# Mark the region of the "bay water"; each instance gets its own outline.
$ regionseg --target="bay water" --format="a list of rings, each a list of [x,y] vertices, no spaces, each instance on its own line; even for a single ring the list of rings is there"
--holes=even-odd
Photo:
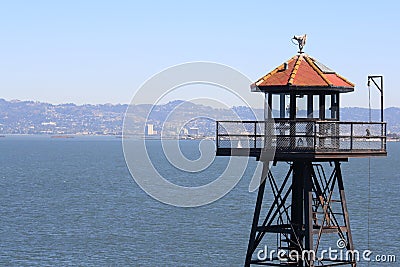
[[[251,174],[246,173],[234,189],[216,202],[197,208],[178,208],[161,203],[147,195],[133,180],[126,166],[122,150],[121,140],[114,137],[78,137],[67,139],[51,138],[47,136],[9,136],[0,139],[0,266],[243,266],[256,198],[256,193],[247,192]],[[368,249],[368,229],[370,237],[370,248],[375,254],[396,255],[400,262],[400,235],[397,230],[400,217],[400,143],[388,143],[388,157],[371,159],[371,183],[369,188],[368,175],[368,159],[350,159],[348,163],[343,163],[343,173],[354,242],[357,249]],[[218,157],[208,169],[201,173],[192,175],[174,168],[160,157],[158,168],[167,170],[172,180],[178,184],[196,186],[210,182],[219,175],[228,158]],[[199,156],[198,141],[182,141],[181,147],[186,154],[195,158]],[[371,266],[398,266],[397,263],[371,263]],[[159,154],[159,145],[149,146],[150,153]],[[370,223],[368,228],[368,193],[370,189],[371,194],[370,203]],[[250,169],[257,164],[252,158],[249,162]],[[358,266],[368,266],[365,262]],[[279,165],[275,168],[286,168]]]

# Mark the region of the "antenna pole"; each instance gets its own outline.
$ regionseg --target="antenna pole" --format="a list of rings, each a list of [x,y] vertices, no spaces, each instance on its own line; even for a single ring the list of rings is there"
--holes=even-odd
[[[380,92],[381,94],[381,122],[384,122],[384,103],[383,86],[383,76],[381,75],[371,75],[369,76],[368,77],[368,85],[370,85],[370,81],[374,82],[373,83]],[[376,79],[379,79],[380,81],[380,86],[376,81]]]

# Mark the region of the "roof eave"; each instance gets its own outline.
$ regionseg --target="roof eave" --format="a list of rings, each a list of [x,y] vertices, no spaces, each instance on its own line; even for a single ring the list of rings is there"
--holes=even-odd
[[[293,91],[316,92],[326,91],[327,92],[337,92],[341,93],[354,92],[354,87],[331,86],[304,86],[286,85],[264,86],[256,86],[254,82],[251,86],[251,91],[254,92],[273,92],[277,93]]]

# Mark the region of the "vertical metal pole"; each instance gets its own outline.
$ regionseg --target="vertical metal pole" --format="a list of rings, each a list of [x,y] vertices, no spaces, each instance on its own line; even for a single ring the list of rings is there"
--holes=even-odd
[[[272,94],[270,93],[265,93],[265,108],[264,106],[265,111],[264,112],[266,116],[265,115],[264,122],[264,148],[269,149],[271,149],[272,144],[271,142],[272,132],[271,125],[274,125],[270,122],[273,122],[272,117]]]
[[[337,102],[337,119],[339,122],[340,118],[340,95],[341,94],[337,93],[337,100],[336,98]]]
[[[336,94],[331,94],[331,102],[330,104],[331,108],[331,112],[330,116],[332,119],[336,119],[336,103],[335,99],[336,101],[335,97],[336,99]]]
[[[296,117],[296,94],[293,92],[291,92],[290,95],[290,101],[289,105],[290,109],[290,114],[289,116],[290,120],[294,120]]]
[[[290,131],[290,149],[295,149],[296,145],[296,136],[295,138],[296,132],[296,122],[294,121],[296,116],[296,94],[293,92],[291,92],[290,95],[290,123],[289,121],[290,128],[289,133]]]
[[[381,94],[381,122],[384,122],[384,104],[383,89],[383,76],[380,76],[381,80],[381,86],[380,90]]]
[[[255,245],[255,240],[260,214],[263,199],[265,188],[266,181],[265,177],[261,177],[261,182],[260,186],[258,190],[257,200],[253,218],[252,228],[251,229],[249,241],[248,246],[245,263],[244,267],[250,267],[251,262],[253,253],[256,248],[254,247]],[[268,169],[269,162],[265,162],[262,164],[266,164]],[[263,176],[265,172],[263,170]]]
[[[320,96],[319,94],[319,119],[321,120],[325,120],[325,94],[321,94]]]
[[[285,99],[285,95],[286,94],[282,93],[280,95],[280,118],[283,118],[287,117],[285,116],[286,110]],[[272,110],[272,107],[271,108]]]
[[[354,248],[352,236],[350,224],[349,215],[347,208],[347,204],[345,196],[344,187],[341,169],[340,163],[339,161],[335,161],[335,166],[338,185],[341,200],[342,208],[342,213],[343,213],[346,230],[347,240],[346,239],[347,245],[347,249],[353,252]],[[353,258],[350,260],[353,261],[352,267],[356,267],[355,259]],[[348,255],[352,255],[351,253]]]
[[[311,118],[312,120],[313,116],[313,96],[312,94],[308,94],[307,97],[307,118]]]
[[[384,138],[383,136],[384,140],[384,148],[386,151],[387,145],[387,124],[385,123],[383,127],[384,127]]]
[[[350,144],[350,150],[354,149],[353,148],[353,123],[351,123],[351,129]]]
[[[383,106],[384,108],[383,101],[383,76],[381,76],[381,91],[380,89],[381,93],[381,121],[383,124]],[[382,126],[381,136],[385,135],[385,139],[386,139],[386,125],[385,127],[385,131],[384,133],[383,128]],[[386,140],[385,140],[385,144],[383,144],[383,140],[382,138],[382,143],[381,145],[382,147],[385,146],[385,151],[386,149]]]
[[[317,142],[317,122],[314,122],[314,151],[316,151],[318,147]]]
[[[264,110],[265,108],[264,114],[265,120],[268,120],[272,118],[272,94],[270,93],[265,93],[265,103]]]
[[[383,76],[381,75],[377,76],[368,76],[368,86],[370,86],[370,82],[371,80],[380,92],[381,94],[381,122],[385,121],[384,120],[384,103],[383,86]],[[376,83],[375,78],[379,78],[380,80],[380,86]]]
[[[257,148],[256,141],[257,143],[257,123],[255,120],[254,125],[254,148]]]
[[[308,251],[314,251],[313,244],[313,212],[312,186],[311,174],[312,162],[306,162],[303,169],[304,175],[304,212],[305,232],[304,249]],[[308,259],[302,259],[306,261],[306,267],[314,267],[314,258]]]
[[[383,124],[384,120],[384,105],[383,88],[383,76],[381,76],[381,86],[380,90],[381,94],[381,121]],[[383,128],[382,126],[381,135],[382,136],[384,135],[386,139],[386,128],[384,133]],[[383,146],[383,140],[382,138],[381,147]],[[386,146],[386,143],[385,141],[385,145]],[[385,147],[385,149],[387,148]]]
[[[301,248],[303,239],[301,233],[303,226],[303,212],[304,208],[303,204],[304,204],[303,200],[304,178],[304,166],[305,166],[303,161],[294,161],[293,164],[292,189],[291,217],[291,222],[293,226],[295,233],[291,234],[290,239],[292,244],[297,244],[299,245],[290,249],[296,251],[297,251],[300,256],[302,252]],[[303,266],[303,262],[300,258],[296,266]],[[297,243],[300,241],[300,244]]]
[[[219,123],[220,122],[216,121],[216,147],[218,150],[219,146],[219,139],[218,141],[219,137]]]

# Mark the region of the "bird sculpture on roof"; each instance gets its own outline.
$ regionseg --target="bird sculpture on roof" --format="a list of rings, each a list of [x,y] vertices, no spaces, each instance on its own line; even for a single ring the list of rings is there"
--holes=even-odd
[[[303,53],[302,50],[304,47],[306,43],[307,35],[305,34],[302,36],[297,36],[295,35],[292,39],[292,40],[296,41],[299,47],[299,53]]]

